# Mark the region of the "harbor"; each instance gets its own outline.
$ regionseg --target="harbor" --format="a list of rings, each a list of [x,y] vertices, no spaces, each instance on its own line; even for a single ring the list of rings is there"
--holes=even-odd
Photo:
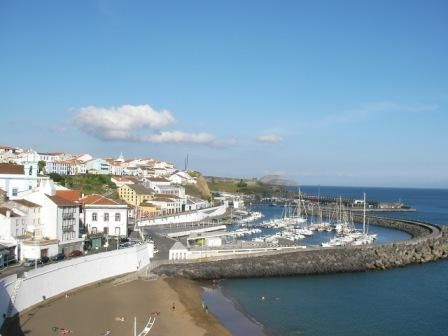
[[[324,248],[340,246],[376,244],[409,239],[410,235],[405,232],[387,229],[376,226],[370,225],[370,220],[367,216],[367,200],[363,200],[364,205],[362,213],[352,211],[346,208],[342,199],[332,208],[325,208],[300,198],[291,199],[282,206],[258,205],[247,208],[231,209],[225,216],[216,221],[152,226],[143,228],[144,235],[154,239],[157,252],[156,259],[169,261],[218,257],[233,255],[249,254],[296,249]]]

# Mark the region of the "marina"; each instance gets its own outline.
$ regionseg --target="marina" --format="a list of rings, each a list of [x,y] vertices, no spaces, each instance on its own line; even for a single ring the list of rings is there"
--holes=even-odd
[[[258,253],[296,249],[327,248],[353,245],[354,246],[374,244],[408,239],[410,235],[406,232],[369,225],[365,206],[362,217],[345,208],[341,198],[338,204],[330,210],[326,210],[318,205],[310,206],[309,201],[299,200],[290,200],[281,207],[274,207],[267,205],[259,205],[247,208],[231,211],[231,220],[224,218],[220,221],[209,223],[202,222],[167,225],[161,225],[157,227],[144,227],[143,232],[156,240],[157,249],[161,251],[155,258],[162,260],[196,259]],[[363,200],[364,204],[368,204],[367,199]],[[174,251],[174,242],[177,244]]]

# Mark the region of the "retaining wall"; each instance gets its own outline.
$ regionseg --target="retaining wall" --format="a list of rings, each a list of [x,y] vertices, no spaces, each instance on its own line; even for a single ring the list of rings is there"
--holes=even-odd
[[[370,223],[409,232],[414,237],[411,239],[387,244],[322,248],[308,248],[304,250],[286,251],[279,251],[247,256],[230,256],[219,258],[210,258],[197,261],[185,261],[161,265],[154,269],[154,273],[172,276],[179,276],[194,279],[211,279],[245,277],[290,276],[294,275],[361,271],[385,269],[417,263],[423,263],[448,257],[448,227],[434,225],[418,222],[374,217],[370,217]]]
[[[128,273],[137,271],[148,265],[153,252],[153,245],[149,244],[145,244],[128,248],[107,252],[89,255],[60,262],[25,272],[22,278],[18,278],[14,275],[0,280],[0,313],[3,316],[12,316],[44,300],[79,287],[108,278]],[[14,286],[18,288],[14,292]]]

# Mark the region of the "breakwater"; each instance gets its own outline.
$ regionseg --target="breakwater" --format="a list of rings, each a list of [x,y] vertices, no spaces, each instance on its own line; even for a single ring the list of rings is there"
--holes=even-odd
[[[184,277],[192,279],[211,279],[249,277],[291,276],[295,275],[369,271],[370,270],[380,270],[403,266],[411,264],[424,263],[448,257],[448,227],[413,221],[368,216],[370,224],[396,229],[407,232],[412,235],[411,239],[387,244],[322,248],[308,248],[304,250],[286,251],[277,251],[252,255],[228,256],[195,261],[185,261],[161,265],[154,269],[153,273]]]

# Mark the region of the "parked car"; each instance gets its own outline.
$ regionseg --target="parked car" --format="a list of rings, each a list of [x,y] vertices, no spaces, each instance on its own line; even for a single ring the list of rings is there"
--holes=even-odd
[[[58,254],[54,256],[51,258],[53,261],[57,261],[64,260],[65,258],[65,254],[63,253],[58,253]]]
[[[40,259],[43,264],[44,262],[44,264],[49,262],[50,260],[51,259],[47,256],[42,256],[44,257],[40,257],[42,258]]]
[[[28,259],[24,262],[23,266],[28,267],[35,266],[36,262],[38,264],[40,264],[43,262],[39,259]]]
[[[76,250],[72,251],[69,255],[69,257],[78,257],[84,255],[84,253],[83,252],[78,250]]]

